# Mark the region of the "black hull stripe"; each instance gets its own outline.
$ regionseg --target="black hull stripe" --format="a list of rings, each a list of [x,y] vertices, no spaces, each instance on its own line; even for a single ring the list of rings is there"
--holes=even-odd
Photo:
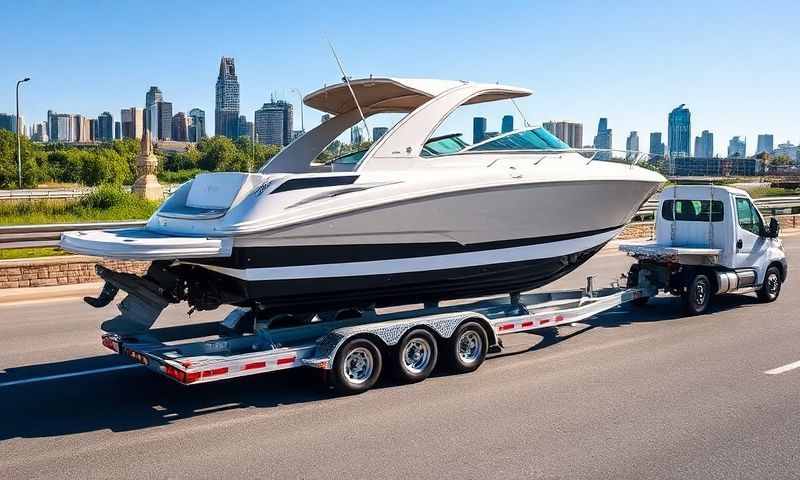
[[[464,253],[536,245],[581,238],[609,232],[621,228],[621,225],[606,228],[567,234],[478,243],[465,245],[453,242],[378,244],[320,245],[257,247],[234,247],[231,257],[190,259],[192,263],[242,269],[251,268],[298,266],[400,259]]]

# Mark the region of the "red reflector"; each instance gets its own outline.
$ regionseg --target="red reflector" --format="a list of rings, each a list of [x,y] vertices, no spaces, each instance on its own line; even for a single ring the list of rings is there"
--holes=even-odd
[[[204,377],[214,376],[223,374],[228,373],[228,367],[222,367],[215,369],[207,370],[203,372],[202,373]]]
[[[277,365],[282,365],[291,364],[295,362],[295,357],[285,357],[277,360]]]
[[[183,372],[173,367],[169,366],[165,366],[165,373],[169,376],[174,378],[180,381],[183,381]]]
[[[558,315],[557,317],[556,315],[556,319],[555,317],[556,322],[560,322],[564,320],[564,317],[560,315]]]
[[[244,366],[243,370],[257,369],[266,367],[266,362],[262,361],[263,362],[255,362],[249,363]]]
[[[526,321],[521,324],[521,327],[525,328],[533,326],[534,322],[530,321]]]
[[[119,348],[117,342],[116,342],[110,338],[106,337],[102,338],[102,345],[116,352],[119,352]]]
[[[185,375],[184,379],[184,383],[191,383],[200,379],[201,377],[201,372],[194,372],[188,373],[188,371]]]
[[[503,331],[504,330],[513,329],[515,325],[512,323],[507,323],[509,324],[504,324],[500,325],[499,330]]]
[[[550,323],[551,321],[551,319],[544,319],[540,320],[540,325],[547,324],[545,323]]]

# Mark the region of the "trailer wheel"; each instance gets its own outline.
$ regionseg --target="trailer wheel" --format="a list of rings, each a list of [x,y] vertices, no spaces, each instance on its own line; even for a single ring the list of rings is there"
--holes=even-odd
[[[372,387],[379,378],[382,368],[382,358],[380,350],[373,342],[365,338],[356,338],[343,345],[337,354],[330,375],[331,384],[339,392],[345,394],[352,394],[361,393]]]
[[[457,373],[465,373],[474,371],[482,364],[485,359],[488,347],[488,341],[486,332],[482,326],[475,322],[469,321],[460,325],[452,335],[447,343],[445,351],[445,358],[450,371]]]
[[[687,312],[692,315],[699,315],[705,313],[708,308],[713,294],[712,289],[712,285],[708,277],[704,274],[698,273],[692,279],[687,290],[683,295],[684,305]]]
[[[393,366],[393,375],[398,381],[406,383],[413,383],[421,381],[428,377],[435,367],[438,357],[438,351],[436,339],[431,333],[423,329],[417,329],[411,331],[399,342],[395,351]]]
[[[768,268],[762,287],[758,290],[757,295],[759,300],[764,303],[774,302],[779,296],[781,289],[781,276],[779,270],[773,266]]]

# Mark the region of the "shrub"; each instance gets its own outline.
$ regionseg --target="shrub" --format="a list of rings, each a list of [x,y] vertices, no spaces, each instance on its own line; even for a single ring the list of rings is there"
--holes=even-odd
[[[132,202],[132,194],[124,191],[117,185],[106,184],[99,187],[91,193],[82,198],[78,203],[82,206],[88,208],[106,209]]]

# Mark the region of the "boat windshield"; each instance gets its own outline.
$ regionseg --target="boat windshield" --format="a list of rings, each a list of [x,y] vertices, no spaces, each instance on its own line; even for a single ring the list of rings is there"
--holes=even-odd
[[[570,149],[569,145],[565,143],[542,127],[516,131],[483,141],[468,148],[469,151],[519,150],[557,150]]]
[[[456,133],[432,138],[428,140],[424,146],[421,153],[422,156],[435,156],[455,153],[463,149],[469,145],[461,139],[461,133]]]

